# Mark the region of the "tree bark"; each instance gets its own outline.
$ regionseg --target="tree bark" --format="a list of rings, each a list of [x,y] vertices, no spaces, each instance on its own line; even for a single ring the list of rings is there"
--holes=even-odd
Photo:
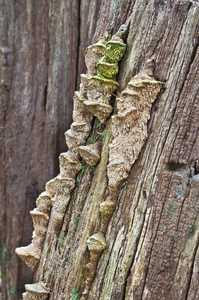
[[[117,96],[124,90],[132,77],[141,72],[152,73],[155,79],[165,83],[164,88],[153,104],[147,129],[148,137],[118,196],[116,208],[110,220],[106,234],[107,248],[100,257],[88,299],[172,299],[199,299],[198,279],[199,209],[199,179],[195,161],[199,158],[199,136],[198,132],[199,116],[198,84],[199,80],[199,3],[195,1],[150,0],[118,1],[60,1],[44,1],[24,1],[1,4],[4,20],[2,34],[1,61],[1,106],[0,123],[2,127],[0,136],[2,165],[0,169],[1,187],[1,218],[3,299],[13,299],[13,291],[16,291],[16,299],[20,299],[24,283],[32,283],[32,274],[14,254],[15,247],[26,245],[30,242],[32,227],[28,212],[34,207],[38,194],[44,190],[44,183],[58,173],[58,154],[66,150],[63,133],[69,127],[72,117],[72,98],[74,91],[79,89],[80,73],[85,72],[84,55],[85,48],[107,32],[114,35],[122,24],[129,20],[129,26],[124,41],[127,45],[126,52],[120,64],[117,81],[120,85]],[[50,290],[49,299],[79,299],[84,290],[87,274],[85,266],[90,261],[90,254],[87,247],[88,238],[99,231],[100,223],[99,205],[106,199],[108,186],[107,167],[109,159],[109,146],[112,140],[111,117],[106,124],[107,134],[102,150],[100,162],[94,170],[89,166],[77,176],[76,185],[65,213],[63,224],[58,234],[52,230],[53,219],[50,218],[39,266],[34,277],[35,282],[43,281]],[[103,131],[106,125],[101,125],[99,131]],[[93,134],[97,134],[94,127]],[[116,110],[114,103],[114,115]]]
[[[2,285],[3,299],[21,299],[21,294],[27,281],[31,282],[33,277],[32,273],[19,259],[14,253],[16,247],[30,243],[33,227],[29,211],[34,208],[37,197],[43,190],[46,182],[58,173],[58,154],[65,150],[64,133],[70,125],[72,117],[72,97],[79,80],[78,72],[85,70],[85,65],[82,59],[84,50],[91,41],[95,27],[96,8],[91,1],[90,8],[86,1],[41,1],[23,0],[21,1],[0,1],[1,27],[1,47],[0,51],[1,79],[0,122],[1,126],[0,139],[0,177],[1,233],[1,246]],[[80,30],[80,22],[89,12],[91,23],[82,22]]]

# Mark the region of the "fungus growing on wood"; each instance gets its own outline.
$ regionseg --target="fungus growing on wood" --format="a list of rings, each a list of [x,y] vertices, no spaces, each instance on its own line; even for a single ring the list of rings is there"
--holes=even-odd
[[[68,195],[69,195],[72,190],[74,189],[75,185],[75,179],[64,174],[60,173],[57,177],[54,178],[55,187],[55,191],[57,194]]]
[[[78,159],[75,156],[71,151],[66,151],[68,152],[62,153],[60,154],[59,158],[60,168],[60,172],[65,175],[69,175],[74,178],[75,178],[76,174],[81,170],[82,166]]]
[[[104,54],[106,58],[107,61],[111,63],[119,62],[123,56],[125,52],[126,46],[123,42],[123,40],[119,37],[115,35],[111,38],[111,40],[107,42],[106,47]]]
[[[39,196],[37,200],[37,208],[31,211],[35,229],[32,238],[32,243],[26,247],[17,248],[16,252],[34,272],[37,268],[41,254],[49,219],[48,213],[51,209],[51,219],[49,231],[54,230],[56,233],[60,231],[68,204],[70,200],[70,195],[75,186],[75,177],[82,168],[82,165],[79,160],[80,154],[87,163],[93,167],[97,164],[100,159],[100,147],[99,142],[94,144],[85,146],[86,140],[90,133],[93,119],[93,115],[97,117],[101,123],[105,124],[113,109],[109,104],[113,93],[119,86],[116,80],[116,75],[118,71],[118,63],[125,51],[125,45],[120,38],[115,36],[105,45],[104,39],[100,39],[97,43],[87,48],[86,53],[86,63],[89,74],[81,74],[80,92],[75,92],[73,99],[74,106],[73,113],[73,122],[69,130],[65,133],[66,141],[69,151],[60,154],[59,158],[60,166],[60,174],[46,184],[46,191]],[[87,299],[88,294],[95,275],[98,261],[101,254],[106,248],[105,233],[110,218],[115,208],[115,202],[111,199],[117,199],[117,195],[111,193],[111,189],[109,184],[109,193],[113,198],[108,197],[100,206],[101,220],[100,232],[91,236],[87,241],[90,254],[90,262],[86,265],[87,275],[85,289],[81,299]],[[35,285],[26,286],[26,293],[23,294],[24,299],[46,299],[48,292],[44,292],[42,287]],[[123,126],[122,112],[115,120],[114,127]],[[132,121],[134,117],[124,108],[124,114],[128,123]],[[112,150],[116,147],[113,145]],[[112,161],[109,166],[113,165]],[[108,182],[111,183],[111,178]]]
[[[90,262],[86,265],[87,275],[85,288],[83,293],[82,296],[81,300],[86,299],[88,298],[86,298],[88,294],[92,283],[95,276],[97,265],[97,263],[101,255],[106,248],[107,247],[104,235],[103,233],[99,232],[99,233],[92,235],[87,241],[88,246],[90,253]]]
[[[91,45],[86,49],[85,54],[85,60],[86,66],[88,70],[88,72],[92,75],[97,75],[98,71],[98,70],[96,66],[98,61],[103,57],[105,49],[106,49],[105,43],[105,39],[104,38],[100,38],[95,44]]]
[[[99,142],[96,142],[96,143],[85,146],[81,146],[78,148],[80,155],[86,163],[88,163],[91,167],[95,167],[98,162],[99,162],[100,158],[100,151],[99,146],[100,146]]]
[[[101,221],[100,231],[103,233],[105,233],[108,225],[108,223],[115,209],[116,204],[110,199],[113,199],[109,196],[110,197],[107,197],[106,201],[102,202],[100,205]]]
[[[33,243],[25,247],[20,247],[15,249],[16,254],[22,259],[33,272],[35,272],[38,266],[38,264],[40,260],[41,254],[41,252]]]
[[[46,192],[42,192],[39,196],[36,201],[36,203],[38,210],[42,212],[47,213],[50,211],[51,205],[51,195]]]
[[[66,131],[65,134],[66,143],[69,149],[76,154],[78,154],[78,150],[77,150],[79,146],[83,145],[85,142],[85,141],[81,135],[76,135],[75,132],[74,132],[70,129]]]
[[[111,78],[109,79],[115,78],[116,74],[117,75],[119,68],[117,63],[110,63],[106,61],[105,57],[103,57],[97,64],[97,68],[98,68],[101,75],[107,78]]]
[[[23,300],[44,300],[48,299],[49,292],[47,288],[44,288],[43,283],[35,283],[33,284],[26,284],[25,287],[26,291],[27,292],[23,293]]]
[[[52,198],[55,194],[56,190],[55,187],[56,189],[54,178],[52,179],[46,183],[45,187],[46,191],[51,197]]]
[[[73,121],[79,123],[84,122],[90,125],[93,119],[93,116],[89,113],[88,112],[85,107],[84,102],[85,101],[88,99],[84,97],[81,92],[76,91],[73,98]],[[90,84],[90,80],[89,78],[89,82]]]
[[[30,216],[31,214],[33,222],[35,229],[38,226],[47,227],[49,219],[49,218],[48,214],[42,212],[37,209],[39,208],[34,208],[34,210],[30,211]]]
[[[102,103],[100,103],[96,101],[85,101],[84,103],[88,111],[90,112],[99,119],[102,124],[105,124],[107,119],[110,115],[111,114],[113,109],[112,106]]]
[[[152,104],[155,100],[163,85],[163,83],[158,81],[146,74],[142,73],[132,78],[128,84],[126,89],[121,93],[121,97],[116,99],[117,103],[118,114],[112,117],[112,128],[113,140],[109,148],[109,164],[107,168],[108,169],[109,189],[109,195],[114,196],[116,195],[127,177],[133,164],[138,157],[147,137],[147,122],[150,117],[150,113]]]

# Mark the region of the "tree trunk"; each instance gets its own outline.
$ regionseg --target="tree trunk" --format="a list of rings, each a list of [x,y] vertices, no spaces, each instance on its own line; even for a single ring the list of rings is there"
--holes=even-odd
[[[1,44],[0,49],[1,80],[0,119],[1,130],[0,135],[0,173],[1,241],[1,249],[2,285],[3,299],[20,299],[25,283],[32,281],[33,274],[19,259],[14,252],[16,247],[30,243],[33,228],[29,211],[35,207],[36,198],[43,190],[46,182],[58,173],[58,154],[65,150],[64,132],[70,125],[72,117],[72,97],[79,79],[78,70],[82,72],[85,68],[83,60],[83,49],[87,47],[91,40],[96,25],[94,21],[98,7],[91,3],[90,8],[85,0],[81,2],[81,7],[79,1],[36,1],[28,0],[12,1],[0,1],[1,28],[0,35]],[[91,24],[83,22],[80,33],[80,20],[90,13]]]
[[[0,136],[2,165],[0,170],[1,186],[1,220],[3,299],[20,299],[24,283],[32,283],[32,275],[14,253],[16,246],[25,246],[30,242],[32,227],[28,212],[36,206],[35,201],[39,193],[43,191],[45,182],[58,173],[57,160],[59,153],[66,150],[63,133],[69,127],[72,117],[72,98],[74,91],[79,89],[80,73],[85,72],[84,55],[85,48],[107,32],[113,36],[126,21],[125,32],[122,36],[127,49],[119,65],[117,97],[123,98],[122,93],[131,79],[137,74],[154,77],[156,82],[163,82],[164,86],[158,96],[154,98],[146,131],[139,130],[130,136],[139,140],[136,159],[130,163],[131,170],[114,195],[110,183],[110,165],[112,157],[110,144],[114,145],[114,118],[108,118],[106,125],[100,124],[95,118],[92,124],[91,138],[97,137],[101,145],[101,159],[95,168],[84,165],[76,177],[75,187],[67,204],[61,226],[55,229],[55,198],[51,212],[41,256],[34,278],[35,283],[41,282],[51,292],[48,299],[146,299],[199,299],[198,279],[199,209],[199,179],[197,163],[199,144],[199,100],[198,93],[199,71],[199,3],[195,1],[150,0],[118,1],[78,1],[44,1],[23,1],[1,4],[4,19],[2,34],[1,59],[1,124],[2,128]],[[92,263],[92,251],[88,250],[87,239],[100,231],[105,232],[106,248],[101,255],[91,277],[87,263]],[[103,217],[100,213],[100,205],[109,196],[116,199],[115,208],[106,230],[102,230]],[[132,92],[142,93],[141,100],[146,105],[147,93],[139,87]],[[119,115],[118,100],[113,96],[113,115]],[[129,125],[132,129],[140,124],[139,116]],[[119,149],[126,152],[125,139],[121,138]],[[142,114],[135,102],[135,114]],[[82,296],[89,279],[88,291]]]

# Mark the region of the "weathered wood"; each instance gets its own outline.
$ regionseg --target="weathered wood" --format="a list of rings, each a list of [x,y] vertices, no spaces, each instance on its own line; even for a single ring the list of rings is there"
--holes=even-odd
[[[165,88],[153,106],[150,120],[148,126],[148,139],[131,171],[129,178],[122,189],[115,212],[110,221],[106,235],[107,248],[102,255],[99,261],[95,278],[88,299],[187,299],[196,297],[198,290],[196,286],[198,265],[195,259],[198,245],[198,221],[197,217],[199,208],[198,198],[198,177],[195,173],[195,161],[198,156],[198,99],[197,95],[198,91],[198,38],[199,8],[198,4],[190,1],[166,2],[164,6],[158,0],[154,6],[152,1],[135,1],[132,12],[127,40],[127,52],[120,66],[119,81],[122,90],[131,77],[140,71],[147,70],[153,73],[156,79],[165,82]],[[89,169],[85,171],[77,195],[71,202],[68,207],[62,229],[58,237],[49,229],[40,265],[34,280],[39,281],[43,277],[52,292],[51,299],[58,297],[70,298],[72,291],[77,295],[83,291],[85,283],[85,265],[89,260],[89,254],[86,243],[87,238],[97,232],[100,224],[99,205],[106,197],[107,180],[105,176],[107,159],[107,147],[111,139],[109,130],[101,157],[106,158],[100,162],[96,169],[93,179]],[[91,187],[86,199],[83,192],[91,182]],[[100,20],[96,32],[101,30]],[[59,244],[63,237],[64,243]],[[111,128],[108,122],[107,129]],[[78,217],[81,210],[81,219]],[[103,171],[103,180],[101,176]]]
[[[21,299],[21,294],[24,289],[24,284],[32,281],[32,274],[13,252],[17,246],[27,245],[31,239],[32,229],[32,222],[29,213],[35,206],[35,202],[39,193],[43,191],[46,182],[58,173],[58,154],[65,150],[64,132],[70,126],[72,114],[72,96],[78,84],[78,69],[84,70],[85,66],[81,63],[83,56],[83,48],[90,43],[96,25],[95,21],[96,17],[93,13],[93,6],[89,7],[85,0],[81,5],[86,8],[80,11],[80,1],[42,1],[23,0],[19,1],[0,1],[0,11],[2,23],[0,35],[1,43],[0,54],[1,76],[0,122],[1,126],[0,137],[1,152],[0,157],[0,190],[2,246],[2,253],[7,254],[7,263],[2,258],[3,299]],[[84,20],[90,10],[91,24],[87,22],[82,22],[80,34],[80,19]],[[83,47],[79,50],[80,39]]]
[[[45,182],[58,172],[56,161],[60,152],[65,150],[63,134],[70,124],[72,113],[72,97],[75,89],[79,89],[79,74],[84,71],[83,53],[86,46],[93,42],[107,31],[113,35],[129,17],[130,23],[125,37],[127,46],[126,53],[120,65],[118,80],[120,87],[118,94],[125,88],[132,77],[145,70],[157,80],[164,82],[165,86],[153,105],[148,127],[148,138],[120,192],[115,211],[109,223],[106,234],[107,247],[99,260],[94,281],[88,299],[175,299],[198,299],[198,240],[199,236],[198,213],[199,209],[198,196],[198,185],[199,179],[196,173],[195,163],[198,158],[199,138],[198,132],[199,116],[198,104],[199,60],[198,46],[199,42],[199,1],[146,0],[122,1],[91,1],[89,6],[86,0],[81,2],[77,1],[36,3],[34,9],[32,2],[28,2],[26,10],[22,10],[23,2],[9,7],[19,18],[10,17],[9,26],[14,28],[18,38],[13,42],[13,36],[9,37],[3,47],[11,49],[7,64],[2,70],[2,77],[6,83],[2,86],[1,115],[2,130],[0,140],[2,146],[1,159],[5,163],[0,172],[2,186],[1,199],[2,238],[4,245],[9,246],[7,275],[11,282],[4,286],[4,299],[12,299],[9,290],[11,286],[19,286],[19,279],[15,273],[25,274],[13,253],[15,246],[28,245],[31,229],[22,231],[24,219],[17,219],[22,215],[27,216],[27,211],[33,208],[37,193],[42,191]],[[101,159],[95,170],[88,165],[83,173],[79,173],[75,189],[66,210],[62,227],[59,233],[53,230],[53,218],[50,219],[40,263],[34,278],[36,282],[43,281],[51,291],[49,299],[70,299],[72,294],[78,296],[84,291],[86,276],[85,266],[89,261],[89,253],[86,241],[92,235],[98,232],[100,225],[100,203],[106,200],[108,186],[107,171],[109,145],[112,139],[110,118],[106,124],[107,133],[101,154]],[[93,135],[104,132],[105,125],[101,125],[98,129],[94,128]],[[26,20],[29,31],[27,36],[22,20]],[[31,15],[30,11],[37,16],[37,23]],[[10,224],[14,224],[14,231],[10,231]],[[10,212],[15,203],[12,219]],[[29,177],[23,175],[28,168]],[[20,49],[25,49],[22,57]],[[47,98],[43,97],[47,88]],[[11,155],[15,161],[11,165]],[[5,24],[4,33],[8,32]]]

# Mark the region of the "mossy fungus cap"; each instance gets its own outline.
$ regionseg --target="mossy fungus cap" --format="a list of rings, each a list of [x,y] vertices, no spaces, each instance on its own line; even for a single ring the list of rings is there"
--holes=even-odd
[[[105,60],[105,58],[103,58],[98,62],[97,67],[101,75],[107,78],[113,78],[117,75],[118,71],[118,64],[116,63],[110,63]]]
[[[106,49],[104,54],[106,58],[107,61],[111,63],[118,62],[120,61],[125,52],[126,45],[123,43],[122,39],[116,36],[113,36],[111,40],[106,43]]]

